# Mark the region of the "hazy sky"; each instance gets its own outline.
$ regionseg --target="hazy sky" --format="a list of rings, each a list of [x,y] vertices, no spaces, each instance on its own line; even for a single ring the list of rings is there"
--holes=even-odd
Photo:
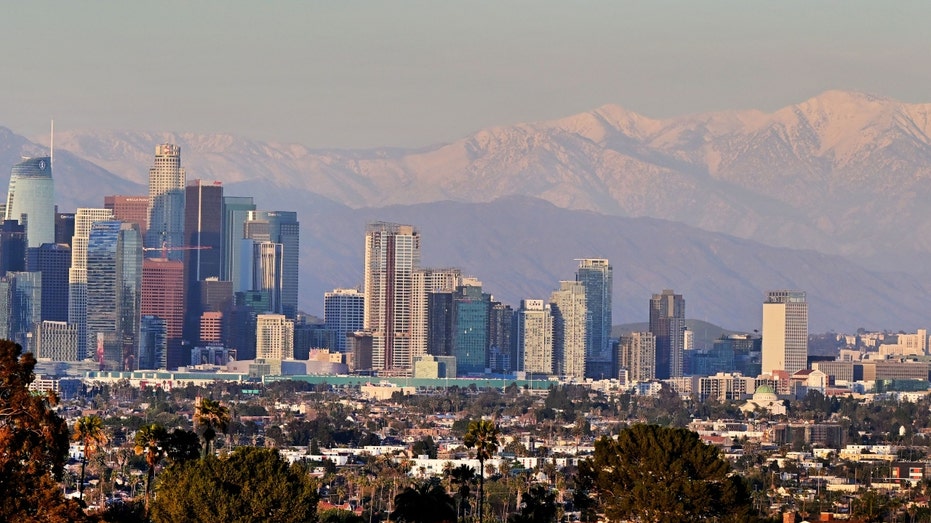
[[[221,2],[8,2],[0,19],[0,125],[29,136],[45,132],[52,116],[58,129],[91,128],[218,132],[321,147],[420,146],[453,140],[487,126],[556,118],[614,103],[654,118],[729,108],[773,109],[803,100],[831,88],[861,90],[912,102],[931,101],[931,2],[799,1],[548,1],[317,1],[267,2],[226,0]]]

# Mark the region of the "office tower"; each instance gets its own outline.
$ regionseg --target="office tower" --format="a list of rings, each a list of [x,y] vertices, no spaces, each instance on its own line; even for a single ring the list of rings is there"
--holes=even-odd
[[[197,282],[195,293],[198,297],[197,303],[200,314],[200,329],[197,337],[203,344],[207,339],[210,343],[230,346],[227,335],[229,328],[230,314],[233,308],[233,299],[232,282],[211,278]],[[221,323],[220,328],[220,338],[216,340],[204,332],[204,317],[219,318]],[[209,330],[213,328],[208,326]]]
[[[70,248],[75,231],[75,213],[56,213],[55,218],[55,238],[54,243],[59,244],[67,244]]]
[[[104,197],[104,208],[111,210],[114,218],[124,222],[137,224],[141,237],[146,238],[149,216],[149,196],[144,196],[109,195]]]
[[[26,264],[27,242],[25,226],[21,224],[16,220],[4,220],[0,222],[0,277],[8,272],[23,272],[26,268]]]
[[[87,240],[86,271],[87,275],[86,298],[86,322],[87,346],[94,348],[96,361],[105,369],[116,370],[134,370],[136,366],[136,352],[139,336],[142,269],[142,242],[135,225],[112,220],[93,223]]]
[[[170,250],[171,247],[182,247],[184,243],[184,205],[185,171],[181,166],[180,147],[172,144],[160,144],[156,148],[154,165],[149,171],[148,231],[144,241],[147,248],[160,248],[164,246],[168,248],[167,257],[172,260],[182,260],[182,250]]]
[[[137,358],[138,364],[138,369],[167,369],[167,356],[168,350],[167,345],[166,326],[164,320],[157,316],[147,315],[141,315],[140,322],[139,345]]]
[[[222,237],[222,269],[220,279],[233,282],[233,292],[240,292],[247,291],[251,281],[247,279],[242,281],[240,265],[242,257],[241,253],[242,241],[244,237],[244,225],[250,211],[257,210],[252,197],[241,197],[223,196]]]
[[[185,220],[184,224],[185,242],[189,249],[183,251],[186,284],[185,309],[187,313],[184,335],[185,339],[196,340],[198,336],[200,315],[204,312],[198,299],[200,295],[193,291],[201,281],[211,278],[217,279],[221,277],[222,270],[223,202],[223,187],[220,181],[207,182],[197,179],[189,183],[185,189]]]
[[[78,343],[77,337],[78,335],[77,326],[63,321],[43,321],[38,324],[35,335],[36,341],[36,357],[56,361],[78,361],[77,351]]]
[[[167,352],[166,363],[168,370],[189,364],[190,355],[184,347],[182,337],[185,316],[184,301],[185,294],[184,283],[184,269],[182,261],[159,258],[152,258],[142,261],[141,315],[158,316],[164,323]]]
[[[88,352],[86,323],[87,297],[87,248],[90,231],[94,222],[112,220],[112,211],[107,209],[79,208],[75,214],[74,225],[74,235],[69,243],[72,247],[72,259],[69,271],[68,322],[78,326],[78,351],[79,359],[83,360],[89,356]]]
[[[284,211],[264,211],[255,210],[248,211],[244,225],[245,238],[249,238],[257,241],[281,244],[282,260],[281,266],[283,271],[280,281],[280,312],[290,319],[294,319],[298,311],[300,228],[296,212]],[[256,230],[255,234],[251,234],[250,230]],[[253,286],[252,290],[261,290]]]
[[[654,294],[650,300],[649,329],[656,338],[656,378],[663,379],[683,376],[683,371],[685,316],[685,302],[682,295],[676,294],[671,290],[665,290],[660,294]]]
[[[585,286],[581,282],[573,281],[561,281],[559,290],[553,292],[550,299],[554,328],[554,364],[556,373],[561,376],[584,379],[586,366],[586,342],[591,321],[586,306]]]
[[[620,368],[628,371],[628,379],[633,382],[643,382],[652,380],[656,378],[656,338],[652,332],[633,332],[628,335],[621,336],[618,346],[619,353],[618,358]]]
[[[294,358],[294,322],[279,314],[259,314],[256,319],[256,359],[263,359],[282,360]]]
[[[34,351],[32,340],[36,326],[41,320],[42,274],[37,272],[8,272],[1,279],[7,283],[1,292],[5,291],[7,295],[0,307],[0,315],[5,315],[6,333],[0,332],[6,338],[19,344],[27,351]]]
[[[514,312],[511,306],[492,300],[489,311],[489,333],[488,340],[489,366],[494,373],[511,373],[516,370],[517,358],[511,342],[512,325],[514,316]]]
[[[455,326],[453,311],[453,298],[454,290],[448,291],[436,291],[428,293],[427,306],[428,315],[427,342],[427,353],[434,356],[453,356],[453,342]]]
[[[599,258],[579,259],[579,267],[576,274],[576,281],[581,282],[585,288],[586,306],[591,318],[591,323],[586,344],[586,360],[587,364],[586,377],[599,379],[615,375],[611,347],[613,270],[607,259]]]
[[[470,278],[464,278],[462,283],[453,294],[453,317],[454,321],[453,354],[456,358],[457,370],[460,374],[479,374],[485,372],[487,367],[488,323],[490,304],[490,296],[482,292],[481,282]]]
[[[542,300],[525,299],[521,301],[520,307],[515,314],[514,327],[514,345],[516,349],[517,359],[516,370],[534,374],[541,374],[550,375],[555,373],[554,360],[553,320],[550,306]]]
[[[251,290],[266,292],[269,298],[270,311],[279,314],[284,314],[283,297],[286,291],[285,286],[285,258],[284,254],[285,248],[283,244],[264,241],[253,243],[252,268],[252,281]]]
[[[54,243],[55,235],[54,182],[52,178],[50,157],[39,157],[25,160],[13,166],[11,173],[7,198],[5,220],[18,220],[20,224],[25,226],[28,243],[28,247],[38,247],[44,243]]]
[[[769,291],[763,305],[762,338],[762,373],[771,375],[774,371],[783,370],[792,374],[807,367],[808,319],[808,309],[805,292],[788,290]]]
[[[69,271],[71,264],[71,249],[68,244],[44,244],[40,247],[29,249],[27,264],[27,271],[42,273],[42,320],[64,322],[68,321]]]
[[[439,292],[452,292],[462,283],[461,270],[454,268],[418,268],[413,271],[412,280],[411,305],[411,344],[410,349],[413,360],[429,352],[429,323],[430,319],[429,294]]]
[[[324,326],[335,333],[335,345],[337,350],[342,353],[347,353],[346,334],[363,330],[364,321],[364,294],[357,289],[337,289],[325,293],[324,300]]]
[[[372,334],[372,368],[379,371],[396,372],[409,372],[413,366],[410,352],[412,283],[413,272],[420,264],[420,234],[413,226],[381,222],[375,222],[367,226],[365,242],[364,271],[365,317],[364,328]]]
[[[208,345],[219,346],[224,344],[224,330],[223,328],[224,316],[222,312],[212,311],[206,311],[201,314],[199,322],[199,336],[198,345]]]

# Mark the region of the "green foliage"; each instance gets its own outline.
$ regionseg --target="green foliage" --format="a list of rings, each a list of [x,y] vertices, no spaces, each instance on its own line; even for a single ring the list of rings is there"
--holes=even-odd
[[[360,516],[348,510],[336,509],[329,509],[318,513],[317,518],[318,523],[364,523],[367,521]]]
[[[745,487],[739,478],[730,474],[729,463],[719,456],[717,449],[701,442],[697,434],[688,430],[648,425],[636,425],[621,431],[616,440],[605,436],[596,442],[594,456],[580,464],[580,476],[589,481],[594,498],[600,502],[602,511],[610,520],[634,520],[671,523],[713,518],[730,518],[736,521],[746,521],[750,516],[750,499]]]
[[[416,441],[412,446],[412,452],[415,456],[426,455],[433,460],[437,457],[438,448],[435,442],[431,436],[427,436],[424,439]]]
[[[157,487],[157,495],[151,506],[151,518],[153,522],[214,522],[218,521],[244,523],[272,521],[283,523],[314,522],[316,518],[317,495],[315,486],[306,469],[300,465],[289,465],[274,449],[239,448],[223,460],[210,456],[205,459],[170,466],[161,474]]]
[[[200,439],[196,432],[182,429],[174,429],[166,438],[164,444],[166,456],[172,463],[184,462],[200,458],[201,450]]]
[[[394,498],[395,509],[390,515],[391,520],[407,523],[433,523],[450,522],[456,520],[456,510],[454,500],[439,483],[434,480],[424,482],[418,485],[412,485],[407,487]]]
[[[521,502],[518,513],[508,516],[508,523],[554,523],[557,521],[558,509],[556,502],[556,493],[540,484],[534,484],[521,498]]]
[[[499,446],[498,438],[499,434],[499,430],[497,426],[494,422],[487,420],[478,420],[470,423],[463,440],[464,445],[470,449],[474,448],[480,464],[480,470],[478,471],[479,483],[478,522],[483,522],[484,498],[484,462],[494,456]]]
[[[27,387],[34,379],[33,371],[36,361],[31,353],[23,353],[21,346],[7,340],[0,340],[0,521],[46,521],[53,522],[82,521],[87,520],[76,501],[65,500],[55,478],[61,477],[69,443],[68,425],[51,409],[58,402],[54,394],[33,394]]]

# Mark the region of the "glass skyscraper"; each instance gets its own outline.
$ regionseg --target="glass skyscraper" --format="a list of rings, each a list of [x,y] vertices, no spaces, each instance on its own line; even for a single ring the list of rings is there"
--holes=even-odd
[[[456,358],[457,374],[480,374],[485,372],[487,366],[488,328],[488,322],[490,303],[490,296],[482,292],[481,284],[469,284],[465,282],[453,293],[453,315],[454,321],[453,354]]]
[[[681,294],[676,294],[671,290],[665,290],[660,294],[654,294],[650,300],[649,323],[649,329],[656,339],[655,344],[656,360],[655,371],[657,380],[683,376],[684,370],[683,366],[685,343],[685,301]]]
[[[245,237],[260,242],[269,242],[281,245],[281,271],[280,288],[274,289],[280,300],[280,307],[274,311],[283,314],[290,319],[296,318],[298,307],[300,228],[296,211],[248,211],[244,225]],[[268,267],[267,258],[261,260],[255,256],[257,252],[266,257],[271,248],[266,247],[253,252],[253,262],[256,266],[261,263],[264,267]],[[255,286],[255,272],[253,272],[253,286],[250,290],[265,290]],[[250,230],[261,231],[253,235]]]
[[[579,267],[576,274],[576,280],[585,286],[586,305],[591,321],[588,331],[588,337],[586,343],[586,377],[600,379],[616,375],[611,346],[613,270],[607,259],[579,259]]]
[[[180,147],[172,144],[163,144],[156,146],[154,166],[149,170],[149,184],[148,227],[145,240],[146,247],[153,248],[168,247],[166,258],[173,260],[181,260],[183,251],[170,249],[170,247],[180,247],[184,245],[185,170],[181,167]]]
[[[95,358],[102,367],[111,370],[132,370],[137,368],[136,351],[139,338],[142,268],[142,241],[135,225],[118,221],[100,221],[93,224],[89,234],[87,248],[86,334],[88,347],[95,351]]]
[[[12,167],[6,204],[5,220],[17,220],[26,227],[28,247],[38,247],[45,243],[55,243],[55,222],[54,185],[49,157],[39,157],[25,160]]]

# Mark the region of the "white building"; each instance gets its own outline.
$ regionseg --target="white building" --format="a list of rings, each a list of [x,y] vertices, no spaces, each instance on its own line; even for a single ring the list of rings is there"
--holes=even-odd
[[[808,316],[808,308],[805,292],[782,290],[769,292],[763,305],[762,334],[762,373],[766,374],[783,369],[791,375],[800,370],[807,368]]]

